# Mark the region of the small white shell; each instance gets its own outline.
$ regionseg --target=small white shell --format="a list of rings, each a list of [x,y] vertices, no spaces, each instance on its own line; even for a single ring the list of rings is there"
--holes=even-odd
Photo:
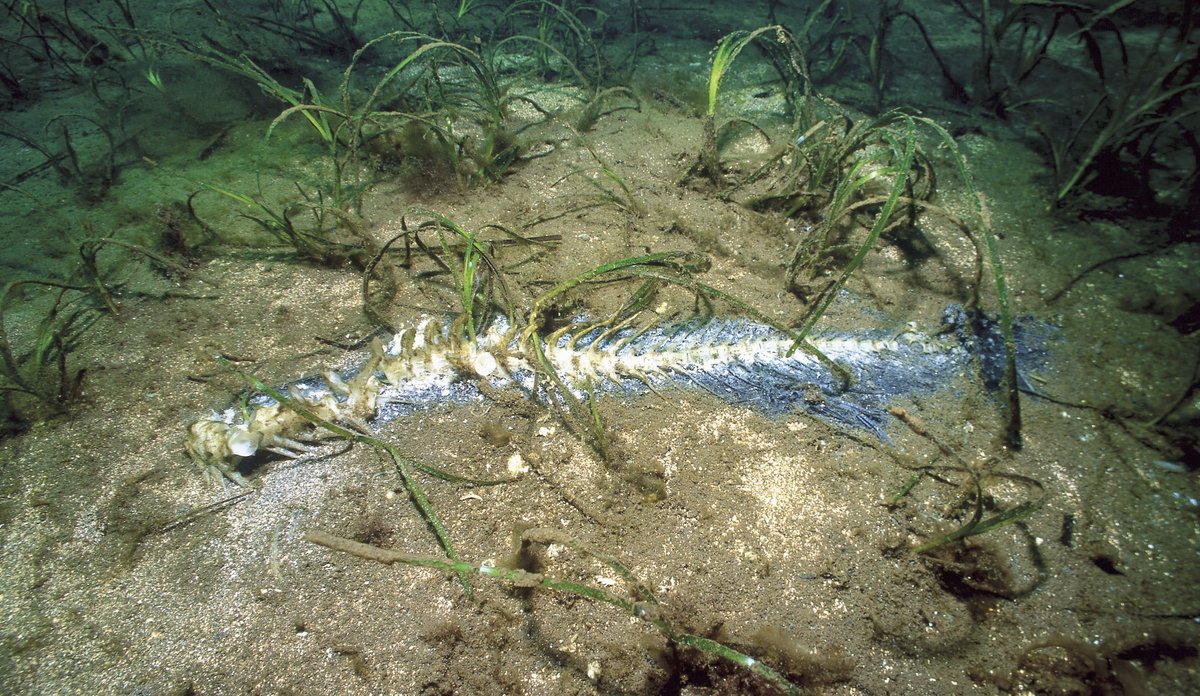
[[[485,377],[494,373],[498,367],[498,363],[494,356],[489,352],[485,351],[479,351],[474,356],[472,363],[472,369],[478,376]]]
[[[261,433],[253,433],[244,428],[233,430],[228,439],[228,443],[231,453],[236,456],[243,457],[248,457],[253,455],[257,450],[261,442]]]
[[[514,453],[507,459],[506,466],[508,473],[512,476],[518,476],[529,472],[530,468],[523,457],[520,453]]]

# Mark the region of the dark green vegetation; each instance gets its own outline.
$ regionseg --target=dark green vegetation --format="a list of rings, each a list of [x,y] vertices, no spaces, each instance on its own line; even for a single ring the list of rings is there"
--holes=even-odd
[[[0,61],[0,136],[20,153],[3,172],[9,236],[34,260],[6,263],[0,305],[0,410],[6,434],[78,408],[89,368],[74,356],[97,322],[112,321],[130,301],[191,302],[170,289],[194,267],[217,260],[279,260],[357,275],[369,330],[391,329],[406,318],[401,288],[420,287],[471,341],[500,314],[514,321],[526,346],[567,331],[581,307],[610,327],[647,324],[665,316],[735,314],[777,326],[794,337],[796,351],[847,288],[855,288],[868,257],[894,245],[917,264],[934,218],[970,241],[974,271],[958,301],[998,316],[1005,338],[1004,426],[991,445],[1000,453],[1021,447],[1021,422],[1010,299],[997,231],[957,139],[1000,129],[1038,147],[1048,163],[1047,202],[1060,219],[1144,220],[1125,258],[1195,242],[1200,211],[1200,40],[1191,2],[1174,17],[1134,3],[946,2],[935,18],[911,2],[820,2],[801,10],[772,3],[745,25],[703,29],[713,48],[707,65],[679,65],[670,78],[638,72],[679,11],[656,2],[335,2],[201,2],[160,14],[131,2],[55,3],[11,0],[5,3]],[[572,273],[533,278],[518,269],[557,256],[562,234],[542,232],[549,223],[600,208],[623,230],[648,233],[644,183],[592,143],[605,119],[652,104],[695,122],[699,138],[677,167],[674,185],[751,211],[777,228],[800,227],[777,271],[776,291],[787,298],[784,320],[707,277],[709,255],[670,244],[574,265]],[[417,556],[313,539],[378,561],[437,568],[472,594],[472,570],[518,587],[560,592],[616,607],[656,628],[672,645],[698,653],[673,669],[721,672],[706,661],[717,657],[787,692],[801,677],[753,661],[774,656],[770,639],[742,647],[681,629],[660,612],[655,596],[619,561],[543,530],[522,537],[523,546],[559,543],[600,560],[629,585],[629,596],[541,573],[518,559],[503,569],[463,561],[416,473],[465,487],[505,483],[464,479],[408,458],[393,445],[344,424],[313,421],[330,435],[382,449],[446,557]],[[971,461],[903,415],[898,417],[937,451],[932,465],[881,445],[879,450],[915,475],[890,504],[897,508],[923,482],[959,492],[941,514],[950,530],[929,531],[911,548],[969,580],[985,563],[971,557],[962,541],[1023,520],[1042,504],[1046,483]],[[555,209],[472,229],[444,210],[455,201],[484,195],[533,160],[559,148],[574,148],[582,162],[546,187],[585,180],[590,193],[557,200]],[[576,398],[544,360],[538,377],[555,397],[536,405],[577,436],[648,505],[667,496],[662,471],[627,468],[594,395]],[[1189,392],[1142,420],[1112,415],[1176,451],[1194,451],[1194,434],[1168,428],[1169,415],[1195,395],[1195,375]],[[371,216],[385,194],[405,198],[399,230]],[[114,190],[132,180],[154,191],[140,209],[114,201]],[[936,88],[921,102],[899,86],[916,75]],[[1041,567],[1029,588],[989,585],[982,591],[1004,598],[1037,588]],[[755,110],[729,96],[735,87],[775,106]]]

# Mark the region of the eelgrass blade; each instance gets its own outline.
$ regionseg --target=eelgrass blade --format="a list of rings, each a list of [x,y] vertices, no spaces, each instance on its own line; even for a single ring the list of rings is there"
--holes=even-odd
[[[907,123],[902,153],[899,161],[893,169],[895,177],[888,197],[881,208],[867,237],[856,254],[847,265],[839,278],[817,306],[813,308],[798,333],[797,337],[789,351],[789,355],[797,349],[823,315],[840,290],[874,247],[879,237],[890,221],[896,205],[907,184],[908,175],[915,153],[915,127],[910,117],[905,116]],[[868,179],[862,178],[862,184]]]
[[[562,380],[553,366],[545,355],[542,345],[541,337],[531,341],[536,365],[542,375],[546,376],[554,386],[562,405],[566,407],[566,414],[571,418],[563,418],[567,425],[583,431],[581,434],[603,462],[609,460],[609,452],[602,420],[595,406],[594,392],[589,388],[588,393],[588,404],[586,408]]]
[[[801,696],[802,690],[792,683],[778,671],[752,657],[727,646],[714,640],[690,634],[673,634],[671,637],[674,642],[694,648],[728,661],[762,677],[789,696]]]
[[[78,285],[49,280],[24,279],[9,282],[0,293],[0,376],[12,383],[12,388],[4,388],[4,391],[17,391],[25,393],[58,410],[63,407],[67,377],[65,363],[65,341],[58,340],[59,384],[57,390],[48,390],[35,383],[40,374],[28,376],[22,372],[21,366],[27,362],[27,357],[14,355],[5,324],[5,316],[12,305],[23,298],[23,287],[27,285],[39,285],[59,289],[61,298],[65,291],[75,291],[87,295],[91,289],[85,285]],[[67,325],[57,324],[49,327],[50,334],[61,339],[64,332],[71,331],[72,317]],[[39,358],[34,357],[34,369],[40,369],[42,365]],[[86,324],[82,329],[76,328],[75,334],[87,328]]]
[[[768,25],[749,31],[741,30],[733,32],[722,37],[710,55],[710,61],[711,65],[708,85],[706,114],[709,118],[714,115],[720,84],[734,61],[740,53],[748,44],[761,35],[770,31],[783,32],[783,28],[778,25]]]
[[[570,594],[613,606],[654,626],[671,642],[693,648],[707,654],[727,661],[767,680],[770,684],[789,696],[800,696],[801,690],[778,671],[741,652],[715,640],[676,631],[660,612],[644,610],[643,602],[633,602],[599,588],[538,573],[486,564],[477,564],[433,556],[410,554],[365,544],[318,531],[309,531],[304,534],[305,540],[330,549],[387,565],[398,563],[412,566],[429,568],[462,576],[475,573],[522,588],[541,588]],[[648,591],[624,566],[588,549],[555,530],[535,530],[527,530],[526,534],[535,533],[534,543],[560,543],[592,556],[612,567],[640,593]]]
[[[1004,386],[1006,401],[1007,422],[1005,436],[1006,444],[1013,449],[1021,448],[1021,418],[1016,359],[1016,345],[1013,328],[1013,318],[1009,301],[1007,283],[1000,255],[998,243],[983,206],[983,200],[975,188],[973,180],[967,171],[965,161],[953,137],[939,123],[924,117],[913,117],[933,130],[952,153],[952,159],[978,217],[978,223],[982,231],[996,292],[1005,354]]]
[[[499,268],[488,252],[477,239],[478,232],[470,232],[442,213],[429,209],[414,207],[409,210],[430,217],[439,228],[449,230],[462,239],[463,245],[460,264],[453,266],[435,256],[435,260],[452,274],[458,294],[463,316],[468,318],[466,325],[469,341],[474,344],[478,333],[486,323],[487,305],[484,287],[490,279],[497,278],[507,299],[507,290],[503,288],[503,282]],[[441,238],[442,255],[451,256],[452,252],[449,244]],[[487,271],[486,275],[481,272],[485,267]]]
[[[598,266],[561,282],[534,300],[528,316],[528,324],[520,339],[524,343],[541,327],[545,319],[544,314],[557,298],[586,282],[611,273],[643,267],[662,267],[683,273],[705,272],[712,262],[704,254],[686,251],[672,251],[625,258]]]
[[[913,553],[921,553],[970,536],[976,536],[1021,520],[1040,508],[1047,495],[1043,484],[1034,479],[1016,474],[1000,473],[992,476],[1021,482],[1037,489],[1040,494],[1037,498],[1025,501],[1011,508],[984,519],[984,492],[980,478],[972,473],[975,490],[974,511],[971,519],[956,530],[929,540],[913,549]]]

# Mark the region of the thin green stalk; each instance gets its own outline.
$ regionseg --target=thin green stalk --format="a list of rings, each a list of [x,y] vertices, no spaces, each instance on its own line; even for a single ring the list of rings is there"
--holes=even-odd
[[[475,573],[520,588],[541,589],[562,592],[616,607],[631,616],[649,623],[671,642],[696,649],[707,654],[729,662],[758,676],[789,696],[798,696],[803,692],[780,672],[750,656],[715,640],[677,631],[657,609],[658,602],[646,587],[620,563],[603,555],[593,552],[566,536],[553,530],[532,529],[522,538],[525,543],[560,543],[592,556],[610,566],[629,583],[640,601],[632,601],[599,588],[517,568],[507,568],[485,563],[473,563],[433,556],[413,554],[377,547],[315,530],[304,532],[305,540],[329,549],[386,565],[399,564],[433,569],[462,578]]]
[[[557,298],[581,284],[610,273],[640,267],[660,266],[687,273],[702,272],[708,268],[711,263],[707,256],[696,252],[672,251],[627,258],[604,264],[561,282],[534,300],[529,313],[527,325],[521,336],[520,343],[525,344],[541,327],[545,319],[544,314]]]
[[[696,162],[688,173],[688,178],[697,174],[703,174],[712,185],[720,184],[721,174],[717,139],[718,131],[715,121],[715,111],[720,85],[735,59],[748,44],[764,34],[772,31],[776,32],[779,42],[790,41],[790,37],[780,25],[769,25],[750,31],[735,31],[721,38],[709,56],[710,64],[706,109],[703,118],[703,128],[701,148]]]
[[[88,320],[78,327],[77,321],[85,310],[78,310],[64,317],[59,314],[63,296],[67,291],[75,291],[85,295],[91,294],[92,287],[49,280],[26,279],[9,282],[0,293],[0,375],[11,384],[0,391],[13,391],[25,393],[60,413],[78,386],[79,373],[73,378],[69,378],[66,362],[66,356],[74,339],[92,323]],[[36,344],[27,354],[15,356],[7,331],[6,316],[11,307],[24,298],[24,288],[28,285],[38,285],[58,289],[59,297],[42,322]],[[57,383],[49,390],[39,383],[43,369],[53,361],[57,370]]]
[[[907,185],[908,174],[911,167],[916,148],[915,128],[911,118],[906,117],[907,125],[903,150],[900,160],[892,169],[895,177],[890,191],[865,241],[843,271],[842,275],[825,295],[822,301],[812,310],[799,332],[799,336],[788,351],[789,356],[797,349],[836,297],[838,292],[844,285],[874,247],[880,235],[889,223],[898,200]],[[855,189],[875,177],[874,173],[859,179]]]
[[[553,365],[545,355],[543,348],[543,342],[539,339],[530,342],[535,358],[534,362],[554,385],[566,409],[564,420],[568,426],[579,430],[587,443],[604,462],[608,462],[610,458],[607,438],[599,412],[595,407],[594,393],[589,387],[588,396],[588,407],[586,411],[569,387],[563,382]]]
[[[1118,104],[1117,110],[1094,138],[1084,153],[1076,163],[1070,174],[1060,186],[1055,195],[1055,204],[1060,203],[1071,193],[1090,170],[1096,157],[1107,148],[1111,149],[1120,144],[1121,138],[1139,129],[1141,122],[1147,119],[1159,105],[1188,91],[1200,91],[1200,81],[1194,81],[1150,96],[1140,103],[1132,106],[1127,103],[1130,97],[1126,97],[1125,103]],[[1093,108],[1091,114],[1107,99],[1107,95],[1102,97]]]
[[[90,289],[86,286],[62,283],[55,281],[26,279],[9,282],[0,293],[0,361],[3,365],[4,376],[26,393],[38,396],[41,392],[25,379],[20,370],[19,362],[12,352],[11,344],[8,339],[6,324],[3,320],[8,310],[23,295],[17,291],[26,285],[41,285],[68,290],[74,290],[85,293]]]
[[[409,211],[433,218],[431,222],[423,223],[418,230],[430,224],[442,229],[449,230],[462,239],[461,260],[458,265],[451,265],[442,260],[437,259],[453,276],[463,316],[467,317],[466,327],[469,341],[473,344],[486,319],[487,303],[484,294],[485,284],[494,278],[502,282],[499,269],[488,252],[477,239],[478,233],[469,231],[442,213],[426,208],[414,207]],[[441,243],[443,257],[450,257],[457,253],[443,237]]]
[[[973,516],[960,527],[949,533],[932,538],[914,548],[912,553],[922,553],[955,541],[986,533],[1024,519],[1041,507],[1047,495],[1043,484],[1032,478],[1014,474],[994,474],[995,477],[1016,481],[1037,489],[1039,496],[1033,499],[1025,501],[1007,510],[1001,511],[990,517],[984,518],[984,492],[980,478],[975,472],[968,470],[971,474],[973,486],[975,490]]]
[[[624,194],[624,202],[608,190],[593,181],[592,183],[604,193],[621,208],[635,217],[643,217],[647,212],[645,206],[634,194],[624,179],[612,170],[600,157],[593,147],[571,126],[572,131],[576,136],[577,140],[591,155],[599,167],[601,172],[618,186]],[[580,169],[567,175],[584,172],[586,170]]]
[[[952,159],[967,191],[970,200],[977,212],[978,223],[982,231],[996,293],[1005,352],[1005,366],[1004,383],[1007,417],[1005,440],[1009,447],[1018,450],[1021,446],[1021,418],[1016,359],[1016,346],[1013,328],[1013,319],[1006,278],[995,233],[992,229],[981,196],[975,188],[973,180],[967,171],[965,161],[954,138],[939,124],[929,118],[915,117],[921,122],[935,131],[952,154]]]

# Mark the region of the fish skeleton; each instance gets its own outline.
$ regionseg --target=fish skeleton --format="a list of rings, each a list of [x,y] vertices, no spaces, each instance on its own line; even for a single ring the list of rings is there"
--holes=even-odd
[[[266,449],[293,458],[311,450],[314,425],[296,406],[325,421],[375,427],[418,409],[441,403],[467,403],[482,398],[480,380],[495,388],[515,388],[530,394],[544,391],[548,372],[579,397],[587,393],[633,394],[691,384],[731,404],[744,405],[773,417],[801,410],[842,428],[865,429],[887,443],[887,404],[898,396],[933,392],[960,376],[978,373],[990,389],[999,384],[1004,368],[1003,341],[994,320],[951,306],[936,333],[877,330],[855,335],[810,337],[808,349],[795,349],[794,338],[778,328],[740,318],[698,318],[643,327],[578,320],[544,338],[499,317],[471,341],[464,322],[426,317],[396,333],[387,343],[375,338],[365,363],[357,368],[297,381],[284,387],[289,404],[265,394],[253,394],[239,406],[202,418],[190,426],[184,445],[191,458],[208,470],[245,485],[236,468],[240,461]],[[1041,358],[1043,340],[1024,328],[1019,335],[1019,357],[1024,365]]]

